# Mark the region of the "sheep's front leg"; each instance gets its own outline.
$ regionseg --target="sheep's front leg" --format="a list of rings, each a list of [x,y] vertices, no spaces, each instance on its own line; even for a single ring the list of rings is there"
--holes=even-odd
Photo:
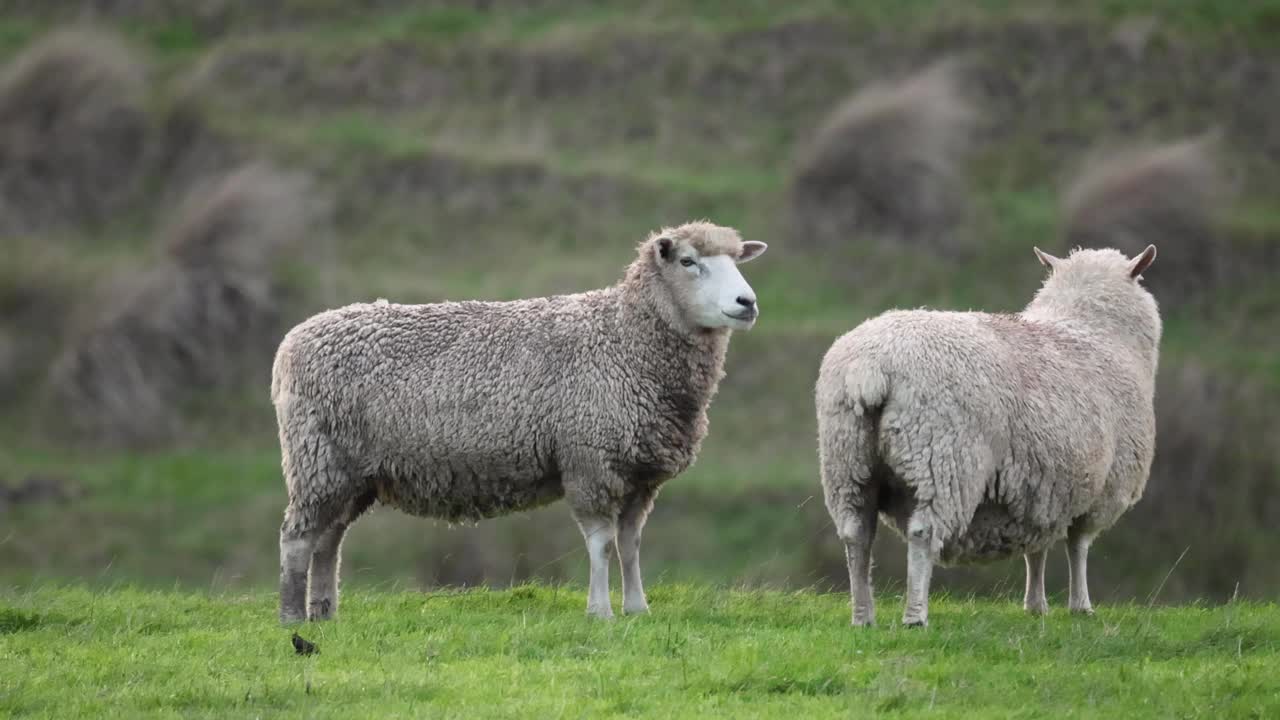
[[[587,615],[605,619],[613,618],[609,592],[609,564],[616,538],[616,524],[613,519],[596,516],[578,517],[578,523],[585,540],[590,564],[590,576],[587,609]]]
[[[1076,527],[1072,527],[1069,531],[1066,546],[1069,564],[1069,598],[1068,607],[1071,612],[1090,615],[1094,612],[1090,601],[1087,580],[1087,553],[1094,536],[1084,532]]]
[[[907,588],[903,624],[907,626],[923,627],[927,625],[929,588],[933,566],[933,532],[932,524],[917,513],[909,520],[907,537],[908,551],[908,569]]]
[[[619,518],[617,541],[622,574],[623,594],[623,612],[627,614],[647,613],[649,609],[643,587],[639,558],[642,531],[648,514],[652,508],[654,493],[640,492],[628,499]]]
[[[1039,551],[1025,554],[1026,572],[1026,585],[1024,599],[1024,609],[1031,614],[1042,615],[1048,613],[1048,606],[1044,586],[1044,576],[1047,550]]]

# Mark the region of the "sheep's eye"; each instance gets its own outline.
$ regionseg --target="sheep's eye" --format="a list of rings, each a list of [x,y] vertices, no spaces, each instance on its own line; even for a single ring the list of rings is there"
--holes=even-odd
[[[691,267],[695,265],[696,261],[692,258],[688,257],[685,257],[680,260],[681,265],[687,267]]]

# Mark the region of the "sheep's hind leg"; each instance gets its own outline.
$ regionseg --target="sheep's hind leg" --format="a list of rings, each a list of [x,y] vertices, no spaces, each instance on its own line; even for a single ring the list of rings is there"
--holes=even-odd
[[[1024,609],[1028,612],[1035,615],[1043,615],[1048,613],[1048,606],[1044,586],[1044,573],[1047,553],[1046,549],[1025,554],[1026,570],[1026,586],[1024,598]]]
[[[310,564],[316,535],[298,529],[298,523],[290,522],[289,518],[291,513],[296,514],[292,506],[286,512],[286,519],[282,526],[280,534],[280,606],[279,610],[280,622],[288,624],[306,620],[307,600],[308,568]]]
[[[928,604],[929,588],[933,566],[933,537],[934,529],[931,522],[921,513],[915,512],[908,523],[907,541],[908,549],[908,569],[907,588],[903,624],[910,627],[923,627],[928,625]]]
[[[854,509],[848,516],[837,520],[838,533],[844,542],[850,580],[850,588],[853,626],[873,626],[875,622],[875,610],[871,578],[872,556],[872,546],[875,537],[877,520],[874,509],[866,510]]]
[[[1069,610],[1074,613],[1092,615],[1094,611],[1090,602],[1087,579],[1087,554],[1094,535],[1085,529],[1082,520],[1078,519],[1069,530],[1066,546],[1069,564]]]
[[[616,522],[611,518],[590,515],[576,517],[587,546],[590,565],[590,574],[587,611],[588,615],[603,619],[609,619],[613,617],[609,592],[609,564],[616,538]]]
[[[313,416],[295,408],[292,414],[286,414],[281,421],[282,465],[289,497],[280,532],[281,575],[280,580],[280,620],[285,623],[299,622],[307,618],[308,573],[315,550],[322,549],[322,536],[341,516],[350,501],[357,494],[346,474],[339,469],[335,448],[316,425]]]
[[[628,499],[619,518],[617,538],[618,551],[622,574],[623,596],[623,613],[628,614],[648,613],[649,609],[643,587],[639,558],[642,531],[656,493],[644,491],[639,491]]]
[[[314,621],[333,619],[338,610],[341,545],[347,530],[354,521],[369,508],[375,498],[374,494],[370,493],[352,499],[340,517],[316,541],[310,562],[308,614],[308,619]]]

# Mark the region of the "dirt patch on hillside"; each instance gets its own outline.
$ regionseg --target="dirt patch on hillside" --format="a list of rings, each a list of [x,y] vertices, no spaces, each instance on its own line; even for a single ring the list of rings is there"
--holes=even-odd
[[[41,504],[66,504],[77,500],[85,494],[83,487],[73,479],[61,475],[32,473],[14,482],[0,482],[0,516],[9,510],[17,510],[25,506]]]

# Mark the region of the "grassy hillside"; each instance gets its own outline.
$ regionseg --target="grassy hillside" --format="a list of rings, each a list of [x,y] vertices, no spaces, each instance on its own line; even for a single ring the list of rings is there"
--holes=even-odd
[[[275,576],[275,533],[284,500],[266,385],[272,343],[245,342],[245,365],[230,382],[194,382],[191,394],[172,399],[185,423],[145,449],[66,437],[67,411],[52,403],[50,366],[118,295],[158,266],[165,227],[187,191],[252,159],[307,173],[324,213],[272,273],[280,291],[274,336],[317,309],[382,296],[405,302],[468,298],[500,299],[586,289],[614,282],[638,240],[653,228],[705,216],[772,244],[768,256],[744,269],[761,302],[758,328],[735,338],[700,462],[660,497],[646,547],[646,567],[674,578],[823,586],[843,583],[843,559],[817,495],[812,386],[819,358],[834,337],[891,306],[1018,310],[1042,279],[1030,245],[1065,253],[1057,204],[1065,179],[1097,146],[1176,138],[1218,127],[1237,194],[1224,204],[1222,235],[1202,245],[1161,246],[1152,283],[1165,267],[1214,267],[1207,291],[1159,294],[1167,322],[1159,390],[1161,441],[1148,499],[1095,547],[1098,594],[1145,598],[1189,547],[1164,589],[1165,599],[1273,597],[1280,586],[1280,567],[1269,560],[1280,515],[1280,465],[1271,440],[1280,429],[1280,294],[1269,279],[1280,262],[1280,126],[1271,120],[1280,108],[1280,2],[1097,0],[1064,9],[1053,3],[805,0],[797,3],[489,3],[477,8],[386,0],[354,10],[339,2],[181,3],[159,0],[114,4],[57,1],[10,3],[0,21],[0,58],[12,61],[51,30],[80,19],[121,36],[146,69],[144,169],[135,194],[103,217],[33,216],[1,233],[0,302],[0,564],[8,578],[258,588]],[[852,92],[952,53],[975,61],[970,91],[982,114],[979,141],[965,167],[967,216],[939,245],[897,243],[864,234],[819,246],[797,232],[788,195],[794,158],[829,111]],[[560,507],[517,518],[454,530],[379,512],[357,525],[347,550],[365,578],[425,585],[581,577],[580,541]],[[1020,583],[1020,561],[941,574],[943,587],[996,590]],[[887,577],[897,576],[903,553],[888,532],[877,555]],[[34,500],[14,489],[31,484],[48,490]]]
[[[852,630],[844,595],[723,590],[702,586],[659,585],[651,591],[654,614],[603,623],[582,618],[583,588],[528,585],[506,591],[427,594],[362,590],[348,594],[339,621],[299,628],[320,654],[298,658],[267,594],[196,594],[44,587],[0,595],[0,713],[20,717],[180,716],[185,717],[529,717],[841,717],[871,715],[922,717],[1274,717],[1280,710],[1274,679],[1280,671],[1280,610],[1273,604],[1234,603],[1223,607],[1150,608],[1140,605],[1103,606],[1095,618],[1070,617],[1060,607],[1044,619],[1028,618],[1012,602],[948,598],[933,604],[929,629],[908,631],[891,622],[901,598],[881,597],[882,621],[874,630]]]

